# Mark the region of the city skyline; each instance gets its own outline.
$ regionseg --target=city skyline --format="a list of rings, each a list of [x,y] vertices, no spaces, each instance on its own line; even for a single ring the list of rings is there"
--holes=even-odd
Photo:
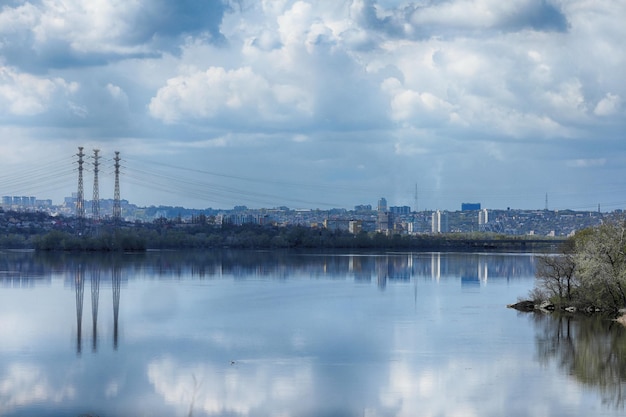
[[[17,0],[0,8],[0,195],[33,195],[58,202],[76,190],[76,149],[82,145],[88,157],[94,149],[101,149],[100,198],[113,199],[113,152],[121,153],[121,198],[141,206],[176,205],[198,209],[235,207],[350,208],[386,197],[390,205],[429,210],[458,210],[462,202],[480,202],[484,208],[561,209],[609,211],[626,207],[626,187],[621,180],[626,173],[624,50],[626,4],[612,1],[521,0],[503,3],[495,0],[409,1],[379,0],[314,1],[238,1],[97,3]],[[92,160],[85,158],[85,200],[91,199]]]
[[[123,206],[141,210],[151,208],[182,208],[192,214],[195,212],[200,213],[208,211],[217,212],[260,212],[275,211],[310,212],[329,212],[386,213],[396,216],[408,216],[419,213],[433,214],[437,212],[466,212],[476,212],[481,223],[488,223],[488,213],[492,211],[501,212],[505,211],[520,212],[546,212],[609,213],[621,213],[625,209],[602,210],[600,204],[594,209],[587,210],[565,209],[552,209],[547,206],[543,208],[531,208],[527,209],[514,207],[500,208],[491,208],[485,207],[479,202],[461,202],[458,207],[449,209],[439,209],[423,208],[407,205],[398,205],[390,204],[383,209],[380,205],[381,200],[387,200],[382,196],[378,201],[378,206],[369,203],[357,204],[351,207],[333,207],[329,208],[284,206],[250,207],[243,205],[235,205],[231,207],[189,207],[178,205],[153,204],[146,206],[137,204],[125,198],[119,199]],[[78,192],[72,192],[71,196],[66,196],[59,202],[35,196],[5,195],[0,196],[0,209],[11,211],[46,211],[54,213],[63,213],[77,216],[78,198]],[[117,200],[110,198],[103,198],[93,199],[85,197],[83,201],[85,212],[83,217],[94,218],[93,207],[98,207],[99,216],[111,217]],[[103,203],[107,207],[102,207]]]
[[[245,189],[233,189],[222,191],[220,186],[200,179],[193,180],[182,176],[177,178],[163,171],[144,169],[149,162],[141,161],[143,167],[136,171],[132,168],[126,167],[130,172],[132,180],[128,183],[122,172],[123,185],[132,190],[133,186],[157,191],[148,203],[139,203],[138,206],[156,206],[163,205],[180,206],[182,201],[190,201],[185,194],[195,195],[197,201],[219,201],[225,195],[232,195],[231,206],[218,203],[214,206],[197,204],[184,207],[192,209],[214,208],[227,210],[237,206],[247,205],[241,202],[253,202],[250,208],[257,209],[284,206],[294,209],[321,209],[344,208],[349,210],[357,206],[370,205],[375,209],[378,198],[371,197],[353,204],[344,205],[289,198],[274,200],[280,203],[271,204],[273,196],[260,194],[253,191],[248,195]],[[52,205],[62,205],[66,199],[77,194],[77,161],[64,160],[65,167],[57,166],[55,172],[62,175],[50,175],[42,168],[26,174],[32,177],[23,181],[22,173],[15,178],[11,178],[11,172],[8,176],[9,183],[28,184],[34,183],[37,190],[43,190],[44,197],[36,196],[38,200],[52,201]],[[432,211],[441,209],[437,207],[431,207],[417,196],[420,191],[416,188],[411,195],[400,196],[395,200],[403,203],[390,202],[397,207],[408,206],[414,211]],[[92,184],[94,173],[90,165],[93,161],[84,161],[86,171],[83,192],[85,201],[92,201]],[[53,184],[59,185],[59,181],[65,182],[57,188],[70,191],[68,195],[55,194],[55,198],[49,198],[50,193],[40,186],[51,180]],[[543,200],[536,199],[535,203],[545,205],[533,207],[488,207],[492,209],[514,208],[519,209],[553,209],[549,204],[549,195],[546,193],[541,196]],[[461,209],[464,204],[483,204],[476,199],[465,201],[458,200],[453,196],[448,200],[452,203],[442,210],[454,211]],[[166,164],[164,165],[178,172],[185,171],[200,174],[204,173],[212,177],[230,177],[232,176]],[[602,206],[599,202],[596,206],[591,205],[573,208],[562,206],[554,209],[558,210],[599,211]],[[290,183],[278,181],[276,187],[324,187],[323,185]],[[35,196],[18,193],[2,193],[3,197],[34,199]],[[237,180],[250,183],[261,183],[265,180],[251,178],[233,177]],[[110,175],[99,182],[108,187],[112,187],[114,177]],[[113,194],[107,189],[100,200],[113,200]],[[171,193],[175,198],[165,198],[166,203],[160,202],[159,197]],[[610,204],[606,211],[612,211],[623,207]],[[178,188],[181,184],[186,187],[186,191]],[[154,178],[158,179],[153,184],[148,183]],[[238,194],[242,200],[234,200]],[[30,190],[32,186],[27,185],[25,189]],[[2,189],[8,189],[5,185]]]

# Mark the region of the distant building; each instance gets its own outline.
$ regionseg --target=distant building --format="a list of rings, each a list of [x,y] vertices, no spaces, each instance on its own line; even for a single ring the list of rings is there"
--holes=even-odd
[[[391,206],[390,208],[389,206],[389,211],[395,215],[408,215],[412,212],[410,206]]]
[[[366,211],[370,211],[372,210],[372,206],[369,204],[365,205],[358,205],[354,207],[354,210],[358,212]]]
[[[35,200],[35,206],[40,207],[51,207],[52,205],[52,200],[50,199],[47,199],[43,200]]]
[[[381,232],[387,232],[394,229],[394,217],[392,213],[380,211],[379,210],[377,220],[377,230]]]
[[[461,211],[477,211],[481,210],[481,204],[479,203],[462,203],[461,207]]]
[[[363,230],[362,225],[362,221],[358,220],[353,220],[349,221],[348,231],[353,234],[357,234],[361,232]]]
[[[22,208],[35,207],[36,198],[33,196],[2,196],[2,206],[8,208],[14,207],[18,208]]]
[[[234,212],[219,215],[220,217],[218,224],[230,224],[240,226],[246,224],[259,224],[259,217],[254,215],[245,213],[238,212],[232,211]]]
[[[323,222],[324,227],[329,230],[334,231],[341,230],[345,231],[349,230],[349,225],[350,221],[349,220],[339,219],[325,219]]]
[[[432,213],[431,228],[432,233],[440,233],[441,231],[441,214],[439,210],[436,211]]]
[[[489,221],[488,214],[488,210],[486,209],[482,209],[479,211],[478,220],[478,224],[480,225],[484,225],[488,223]]]
[[[478,213],[478,230],[482,232],[490,231],[494,231],[490,228],[489,221],[489,214],[487,209],[481,209]]]
[[[431,225],[432,225],[431,229],[432,233],[448,233],[448,213],[437,210],[437,211],[433,212],[431,218]]]
[[[380,198],[378,201],[378,205],[377,210],[380,212],[386,212],[388,211],[387,202],[385,198]]]

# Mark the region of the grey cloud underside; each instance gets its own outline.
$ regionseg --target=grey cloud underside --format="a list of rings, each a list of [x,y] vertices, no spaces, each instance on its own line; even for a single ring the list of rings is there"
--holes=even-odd
[[[42,47],[33,48],[32,42],[24,41],[20,43],[12,43],[0,48],[0,52],[9,64],[24,71],[35,74],[43,74],[56,69],[69,69],[85,67],[104,66],[110,63],[125,59],[144,59],[157,58],[161,57],[161,52],[141,52],[125,53],[99,52],[95,51],[83,52],[72,49],[70,43],[64,40],[51,40]]]
[[[202,36],[207,43],[224,44],[225,40],[219,29],[224,15],[229,9],[223,0],[206,0],[202,1],[186,0],[169,1],[165,0],[154,0],[121,17],[125,30],[112,36],[110,41],[116,46],[116,50],[78,50],[71,44],[77,39],[58,37],[53,34],[46,34],[43,39],[36,39],[34,27],[23,27],[16,33],[0,35],[0,53],[6,64],[17,67],[31,73],[44,73],[51,69],[59,69],[94,66],[101,66],[124,59],[135,59],[158,58],[165,52],[178,55],[187,36]],[[4,12],[30,3],[43,17],[48,11],[43,1],[28,2],[24,1],[11,1],[0,10]]]
[[[224,14],[227,9],[226,5],[220,0],[206,0],[202,1],[192,0],[180,0],[174,1],[160,0],[152,3],[136,16],[134,20],[136,27],[128,36],[129,42],[144,42],[149,43],[156,38],[176,38],[182,35],[191,35],[203,32],[209,32],[212,42],[220,42],[224,40],[219,28]]]
[[[466,21],[450,24],[447,20],[444,8],[438,19],[426,19],[426,22],[422,22],[425,12],[455,3],[451,0],[433,0],[389,10],[384,16],[380,16],[377,10],[377,2],[373,0],[365,0],[359,14],[355,17],[364,27],[384,33],[393,38],[408,38],[416,40],[427,39],[434,37],[443,38],[449,38],[459,36],[479,36],[484,33],[499,32],[515,32],[527,29],[548,32],[566,32],[569,27],[568,19],[561,9],[546,0],[529,0],[518,5],[507,13],[502,11],[494,21],[486,25],[481,25],[472,21],[472,17],[468,16]]]
[[[567,32],[569,24],[565,15],[560,9],[545,0],[540,1],[534,1],[522,7],[515,13],[503,19],[503,29],[507,29],[514,31],[529,28],[539,31]]]

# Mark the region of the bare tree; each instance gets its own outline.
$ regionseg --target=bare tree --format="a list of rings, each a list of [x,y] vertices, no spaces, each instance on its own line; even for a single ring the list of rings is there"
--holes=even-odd
[[[572,253],[562,253],[558,255],[544,255],[539,257],[536,273],[537,281],[537,288],[554,302],[558,304],[566,300],[571,303],[575,282],[575,261]]]

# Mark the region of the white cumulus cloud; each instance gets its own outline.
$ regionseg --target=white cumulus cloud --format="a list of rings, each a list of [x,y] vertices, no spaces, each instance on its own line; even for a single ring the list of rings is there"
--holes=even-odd
[[[72,94],[78,89],[78,84],[66,81],[60,78],[45,78],[39,77],[26,73],[22,73],[14,69],[7,67],[0,67],[0,109],[3,108],[10,113],[19,116],[29,116],[38,114],[47,111],[51,106],[58,105],[56,100]]]
[[[309,107],[306,93],[296,86],[272,84],[265,78],[255,73],[248,67],[229,70],[219,67],[212,67],[205,71],[175,77],[167,81],[167,85],[160,89],[150,103],[150,110],[152,115],[169,123],[175,122],[188,117],[194,119],[212,118],[240,114],[245,119],[240,122],[246,123],[245,117],[257,121],[268,121],[277,120],[284,116],[283,112],[305,114]]]
[[[605,97],[600,100],[597,104],[594,110],[594,113],[599,116],[609,116],[615,114],[620,110],[621,102],[621,98],[615,94],[607,93]]]

